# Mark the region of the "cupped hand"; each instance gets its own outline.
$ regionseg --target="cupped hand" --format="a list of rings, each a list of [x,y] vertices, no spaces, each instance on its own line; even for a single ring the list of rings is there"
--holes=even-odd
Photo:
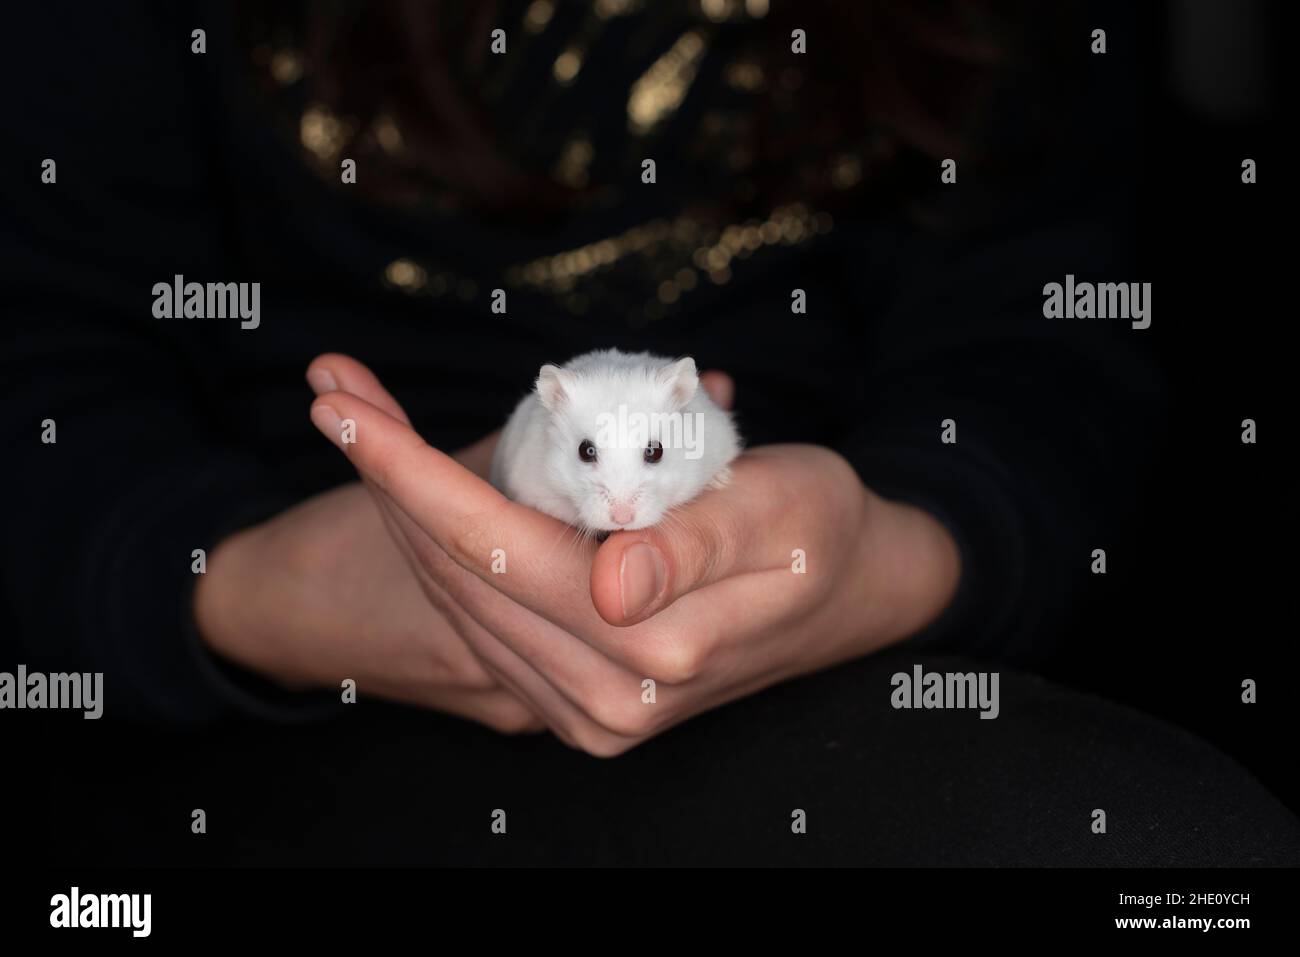
[[[197,580],[193,614],[202,639],[213,652],[288,689],[340,689],[344,679],[352,679],[363,694],[451,713],[508,733],[544,730],[545,726],[526,704],[491,675],[422,588],[385,525],[381,509],[360,481],[316,496],[220,542],[209,557],[207,573]],[[482,442],[456,455],[467,469],[485,469],[490,449]]]
[[[653,528],[615,534],[599,546],[555,519],[508,500],[465,465],[427,445],[410,426],[400,407],[364,367],[349,358],[330,354],[313,362],[312,374],[366,382],[361,391],[320,389],[311,414],[316,426],[347,455],[372,490],[398,543],[430,598],[447,615],[487,670],[528,704],[563,740],[594,755],[615,755],[679,722],[782,680],[866,654],[911,635],[939,614],[954,594],[960,571],[957,549],[946,529],[924,511],[875,496],[839,454],[811,444],[752,448],[734,462],[728,485],[707,491]]]

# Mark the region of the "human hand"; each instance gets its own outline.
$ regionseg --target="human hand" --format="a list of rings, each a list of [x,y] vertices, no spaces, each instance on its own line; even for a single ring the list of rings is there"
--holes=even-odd
[[[222,541],[209,557],[208,570],[196,587],[194,611],[200,634],[208,647],[229,660],[291,689],[338,688],[343,679],[352,678],[363,693],[456,714],[505,732],[537,731],[545,727],[533,712],[488,673],[442,613],[428,599],[385,526],[380,510],[361,482],[335,488]],[[485,473],[495,435],[456,455],[467,468]]]
[[[708,491],[654,528],[617,533],[598,546],[561,522],[506,499],[466,467],[422,442],[386,391],[364,397],[336,390],[322,394],[312,406],[312,421],[348,456],[373,490],[417,575],[431,598],[445,602],[448,616],[485,666],[569,744],[597,755],[615,755],[682,720],[785,679],[874,651],[917,631],[939,614],[955,591],[960,571],[956,546],[943,526],[918,508],[886,501],[865,488],[848,462],[829,449],[804,444],[752,448],[734,462],[728,487]],[[341,420],[355,422],[355,442],[341,442]],[[356,364],[346,357],[328,356],[316,363]]]

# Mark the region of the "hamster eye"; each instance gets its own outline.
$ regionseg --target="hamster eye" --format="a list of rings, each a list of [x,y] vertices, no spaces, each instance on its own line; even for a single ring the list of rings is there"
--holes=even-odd
[[[661,444],[658,440],[651,440],[644,450],[644,458],[646,462],[652,464],[657,463],[663,458],[663,448]]]
[[[581,461],[590,463],[596,461],[597,457],[597,449],[593,442],[588,439],[583,439],[579,446],[578,454]]]

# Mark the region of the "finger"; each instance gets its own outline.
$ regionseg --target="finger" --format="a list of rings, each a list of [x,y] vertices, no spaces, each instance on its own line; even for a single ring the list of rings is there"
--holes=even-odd
[[[734,405],[735,387],[734,380],[727,373],[715,370],[709,370],[700,374],[699,379],[700,385],[716,405],[726,411],[730,411]]]
[[[430,569],[431,588],[446,595],[442,601],[452,607],[466,641],[477,646],[485,639],[504,646],[516,655],[510,662],[493,657],[505,669],[517,663],[536,673],[549,687],[533,683],[531,674],[518,678],[530,699],[546,710],[554,726],[566,728],[573,738],[583,739],[583,730],[598,726],[601,732],[621,738],[638,738],[649,732],[651,719],[660,718],[656,711],[674,711],[675,700],[665,700],[661,709],[647,710],[642,695],[645,672],[630,670],[612,656],[508,598],[479,578],[457,565],[431,542],[420,563]],[[554,693],[566,700],[557,702]]]
[[[409,417],[373,373],[361,363],[344,354],[328,353],[318,357],[309,365],[306,375],[307,381],[317,395],[335,391],[344,391],[358,396],[402,422],[409,424]],[[500,430],[497,430],[454,454],[455,458],[480,477],[487,478]]]
[[[465,610],[462,598],[452,595],[437,573],[447,574],[443,564],[450,564],[455,572],[481,585],[478,580],[450,561],[427,536],[420,532],[418,537],[411,534],[412,520],[381,491],[375,490],[374,497],[391,535],[416,573],[428,598],[452,625],[476,661],[499,683],[530,704],[539,713],[546,715],[554,726],[558,719],[572,716],[573,711],[550,682]],[[435,553],[441,557],[441,563],[434,558]]]
[[[511,504],[501,494],[449,456],[427,445],[408,423],[398,419],[354,394],[333,391],[316,399],[311,408],[311,416],[318,429],[347,455],[365,479],[372,481],[435,538],[443,542],[454,538],[467,528],[482,529],[482,519]],[[481,556],[475,553],[475,559],[489,559],[491,548]],[[532,511],[519,507],[520,512]]]
[[[591,571],[590,586],[593,605],[604,621],[621,627],[645,620],[691,592],[731,576],[789,566],[793,549],[810,545],[785,532],[798,527],[805,508],[796,494],[765,469],[761,451],[755,450],[732,464],[733,477],[726,488],[709,490],[688,505],[671,512],[657,526],[613,535],[597,551]]]
[[[570,587],[556,601],[572,602],[584,597],[593,545],[584,539],[575,541],[573,529],[558,520],[512,502],[454,460],[426,444],[411,428],[353,395],[337,392],[320,396],[312,406],[312,422],[345,453],[377,494],[413,523],[415,535],[404,529],[407,538],[424,537],[448,555],[455,563],[547,617],[545,612],[523,598],[523,582],[541,575],[557,594],[566,582]],[[510,575],[493,572],[494,555],[500,555],[508,564]],[[519,584],[516,588],[500,587],[507,582]],[[350,430],[353,441],[347,441],[345,429]]]
[[[502,642],[465,612],[462,602],[456,600],[439,579],[439,571],[447,575],[447,566],[458,575],[483,586],[479,580],[458,566],[382,491],[367,482],[371,500],[395,545],[415,575],[414,581],[423,594],[453,627],[463,643],[452,646],[451,651],[460,650],[467,660],[447,661],[444,666],[462,680],[476,671],[488,681],[503,685],[540,714],[553,714],[556,708],[549,706],[557,697],[556,689],[548,687],[543,676],[526,673],[529,664],[502,647]],[[503,596],[495,595],[502,603],[509,602]]]
[[[640,684],[629,675],[623,675],[616,665],[586,644],[517,605],[459,567],[453,567],[457,581],[449,585],[446,593],[458,631],[504,685],[513,689],[541,715],[560,738],[573,747],[587,747],[598,738],[631,737],[617,719],[610,721],[606,701],[639,702]],[[630,703],[620,713],[632,711]],[[477,593],[478,601],[467,592]]]
[[[336,353],[326,353],[311,362],[305,374],[308,382],[317,396],[336,391],[346,392],[360,397],[399,421],[409,425],[409,419],[400,405],[366,366],[351,357]]]
[[[587,687],[608,688],[617,683],[632,684],[634,694],[639,694],[639,685],[618,672],[617,666],[591,647],[507,598],[453,561],[423,530],[382,491],[373,490],[373,497],[394,540],[418,576],[429,599],[451,623],[477,661],[502,685],[531,706],[564,742],[575,748],[591,740],[589,717],[582,696],[573,689]]]
[[[574,705],[546,676],[469,614],[431,578],[426,578],[427,587],[436,592],[441,591],[440,605],[458,633],[500,685],[510,691],[544,721],[566,743],[573,744],[573,729],[581,724],[583,717]]]

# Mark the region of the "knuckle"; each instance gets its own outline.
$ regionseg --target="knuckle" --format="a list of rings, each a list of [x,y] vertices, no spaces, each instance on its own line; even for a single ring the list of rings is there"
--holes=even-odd
[[[696,680],[702,672],[704,663],[703,655],[697,649],[681,643],[676,643],[661,651],[658,656],[659,660],[654,667],[659,676],[656,680],[671,685],[681,685]]]
[[[489,718],[489,726],[500,733],[511,735],[518,735],[537,732],[544,728],[544,724],[534,714],[521,704],[514,702],[509,702],[503,706],[501,710]]]
[[[698,678],[704,669],[707,658],[706,643],[701,636],[680,631],[668,632],[661,631],[650,635],[647,640],[638,642],[638,650],[633,653],[633,663],[647,677],[661,683],[672,685],[685,684]]]
[[[569,732],[569,745],[591,756],[599,758],[612,758],[618,756],[633,748],[639,741],[623,737],[600,728],[583,728]]]
[[[638,739],[646,736],[652,732],[655,718],[653,706],[644,703],[641,697],[640,686],[636,685],[619,692],[600,691],[583,701],[582,710],[604,733],[623,739]]]

